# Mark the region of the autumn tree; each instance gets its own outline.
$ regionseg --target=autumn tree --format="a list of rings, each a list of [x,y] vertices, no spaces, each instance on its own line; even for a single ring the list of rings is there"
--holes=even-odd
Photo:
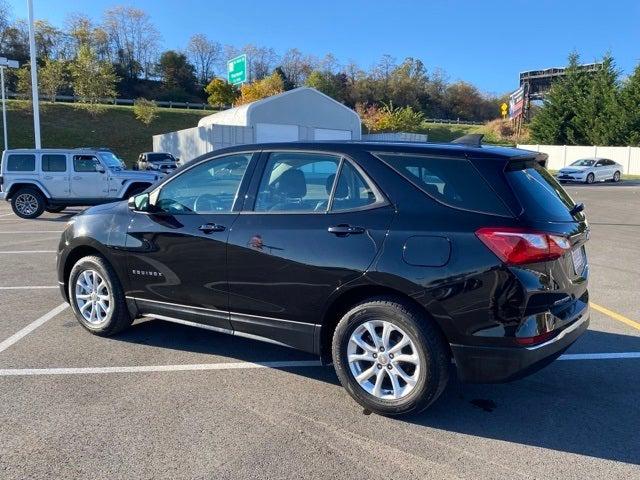
[[[76,58],[72,63],[70,68],[74,93],[77,95],[90,113],[95,114],[99,113],[102,109],[100,103],[104,98],[112,98],[116,96],[116,92],[115,87],[117,79],[113,67],[110,63],[104,61],[100,61],[89,46],[85,45],[80,47]]]
[[[276,73],[274,73],[260,80],[250,83],[242,85],[240,89],[240,96],[236,104],[244,104],[259,100],[264,98],[284,92],[284,85],[282,77]]]
[[[48,58],[39,70],[39,81],[41,90],[52,102],[56,102],[56,97],[67,83],[67,74],[66,67],[63,61],[59,60],[53,60]]]
[[[213,78],[206,87],[205,90],[208,95],[208,103],[215,107],[220,107],[229,106],[234,104],[239,94],[238,90],[235,86],[220,78]]]
[[[195,66],[195,70],[199,81],[201,85],[206,85],[213,76],[215,67],[219,62],[222,51],[222,47],[219,43],[212,41],[204,34],[195,34],[190,39],[187,48],[190,62]]]
[[[143,98],[139,98],[134,101],[133,112],[136,119],[140,121],[147,126],[151,124],[158,116],[158,107],[155,101],[150,100]]]

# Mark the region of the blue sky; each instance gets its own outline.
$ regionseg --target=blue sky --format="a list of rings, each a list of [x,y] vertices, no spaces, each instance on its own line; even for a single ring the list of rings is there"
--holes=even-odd
[[[485,92],[501,93],[516,89],[519,71],[563,65],[569,52],[576,49],[584,62],[590,62],[610,50],[623,74],[628,74],[640,60],[640,0],[594,0],[482,1],[396,0],[392,1],[330,0],[310,2],[287,0],[278,1],[160,0],[33,0],[35,16],[61,26],[68,12],[82,12],[98,20],[106,7],[121,4],[136,6],[147,11],[162,34],[165,49],[183,49],[190,35],[203,32],[220,43],[240,46],[249,43],[272,47],[280,54],[291,47],[320,56],[331,51],[343,64],[352,59],[365,68],[371,66],[385,53],[400,60],[407,56],[421,57],[428,69],[443,68],[452,80],[462,79],[472,82]],[[26,0],[8,0],[16,17],[27,17]]]

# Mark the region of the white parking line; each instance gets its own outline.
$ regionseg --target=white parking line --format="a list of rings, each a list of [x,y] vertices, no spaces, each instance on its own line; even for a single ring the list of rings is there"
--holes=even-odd
[[[67,368],[18,369],[0,369],[0,376],[20,376],[53,375],[92,374],[121,373],[137,373],[160,372],[187,371],[218,370],[252,369],[267,368],[298,368],[317,367],[322,365],[319,361],[275,361],[271,362],[237,362],[206,364],[159,365],[139,366],[101,367]]]
[[[0,353],[8,348],[33,331],[70,306],[66,303],[63,303],[28,325],[7,339],[0,343]]]
[[[40,231],[0,231],[0,234],[25,234],[54,233],[61,233],[64,231],[62,230],[44,230]]]
[[[20,250],[16,251],[0,251],[0,254],[27,254],[46,253],[56,253],[56,251],[54,250]]]
[[[0,290],[22,290],[41,289],[55,289],[60,288],[57,286],[1,286]]]

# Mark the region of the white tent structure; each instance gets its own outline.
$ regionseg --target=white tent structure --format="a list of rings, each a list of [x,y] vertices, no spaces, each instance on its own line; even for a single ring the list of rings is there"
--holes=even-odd
[[[198,123],[199,127],[153,136],[153,150],[169,152],[186,162],[198,156],[220,148],[241,144],[294,141],[337,140],[361,140],[361,122],[356,112],[315,89],[302,87],[294,89],[280,94],[203,117]]]

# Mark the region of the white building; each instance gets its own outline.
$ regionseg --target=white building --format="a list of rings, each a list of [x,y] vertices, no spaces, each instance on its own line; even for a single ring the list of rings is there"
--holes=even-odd
[[[185,161],[190,161],[200,155],[222,148],[240,144],[291,141],[338,140],[361,140],[361,121],[356,112],[315,89],[302,87],[254,102],[209,115],[200,120],[197,127],[153,136],[153,150],[168,152]]]

